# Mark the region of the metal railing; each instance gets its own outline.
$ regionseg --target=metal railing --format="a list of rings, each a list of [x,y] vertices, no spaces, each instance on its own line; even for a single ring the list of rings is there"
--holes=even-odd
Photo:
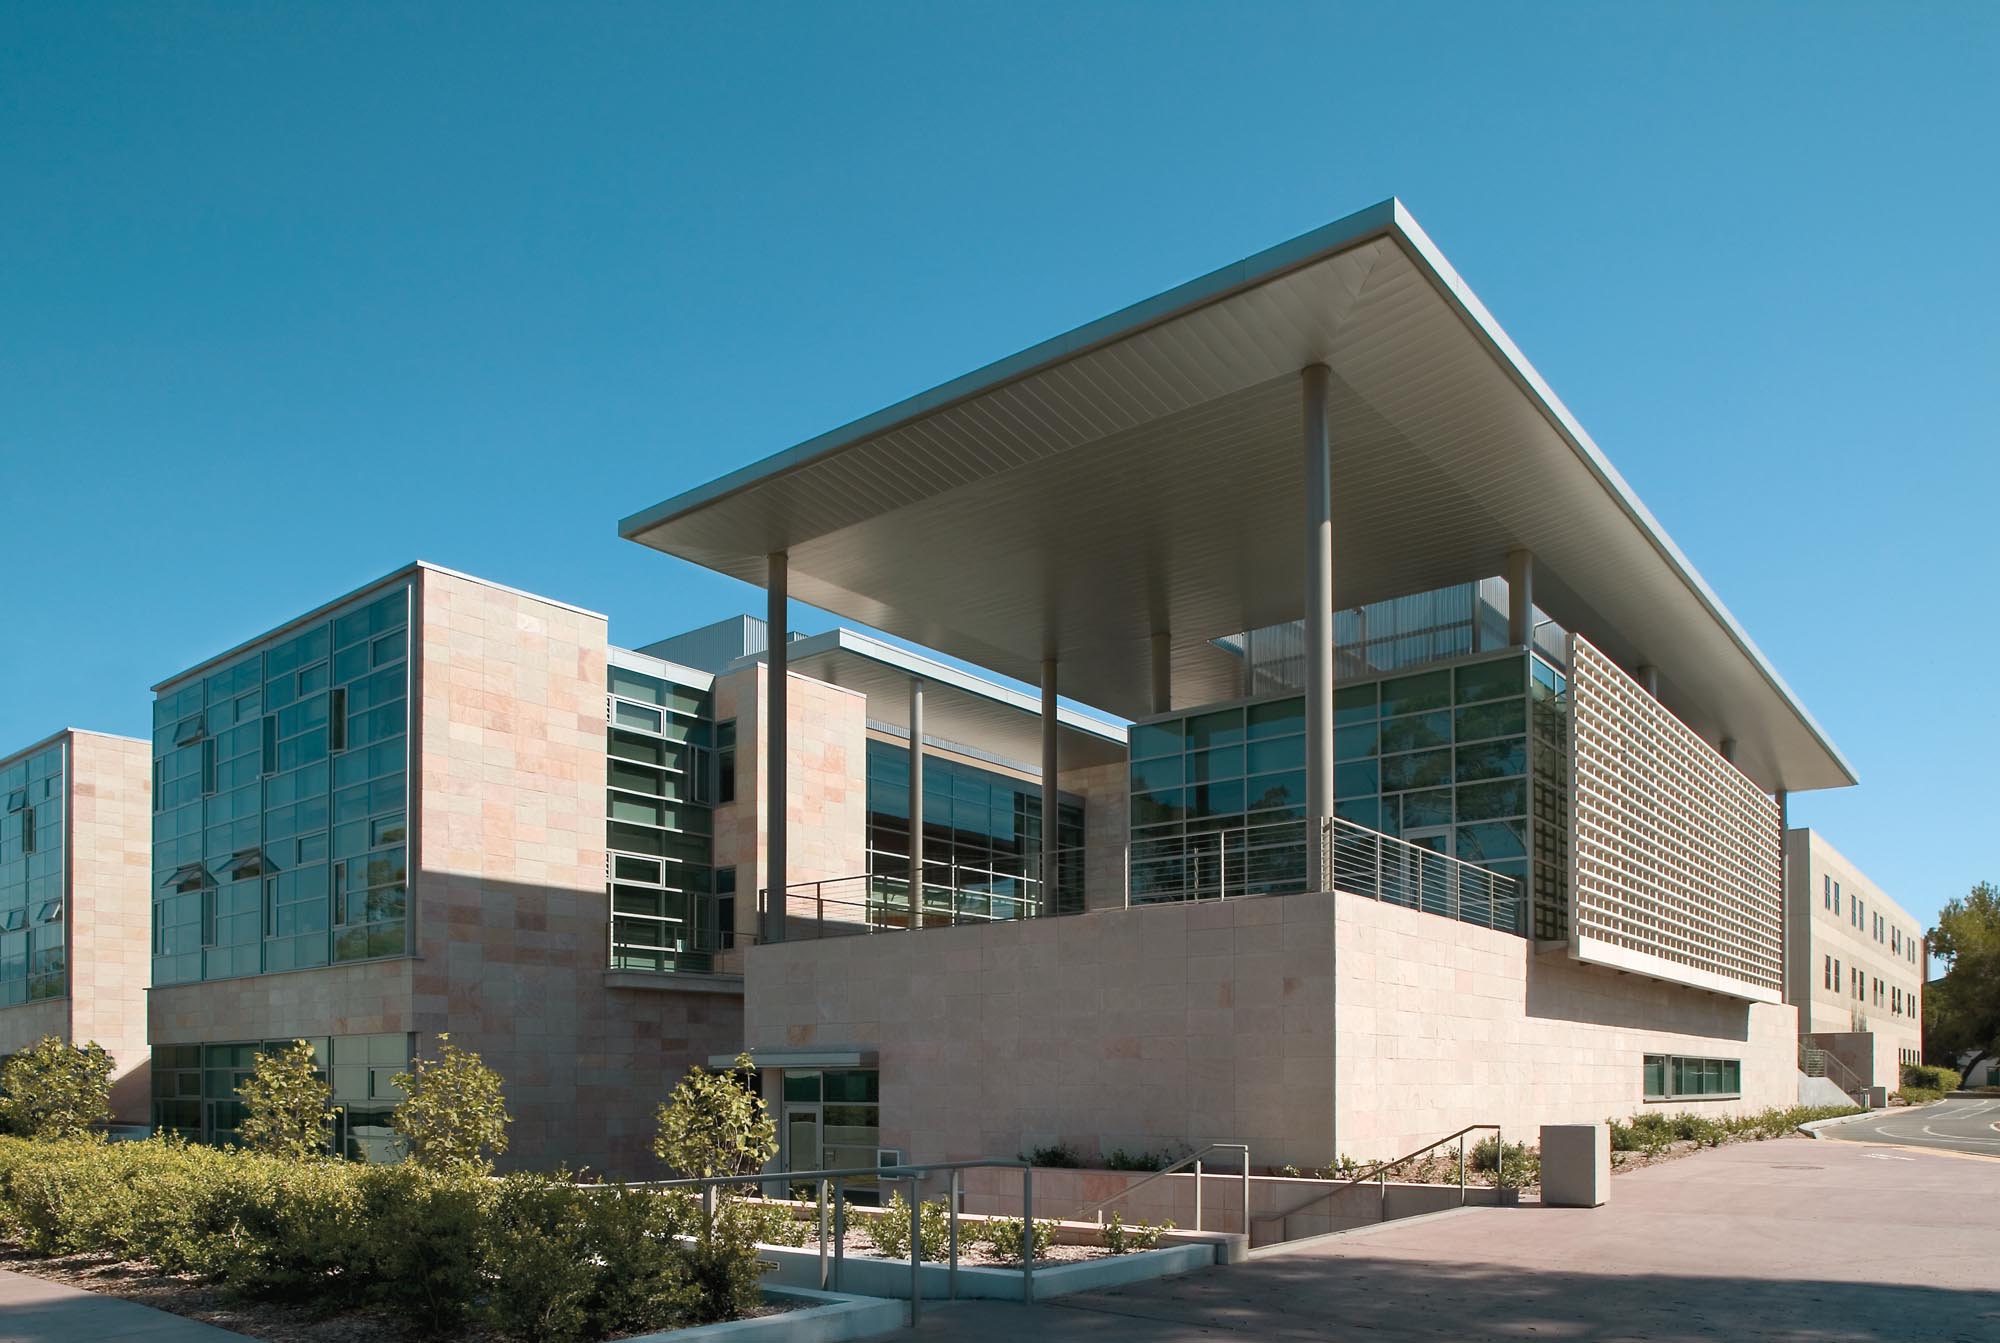
[[[1145,1187],[1191,1166],[1194,1179],[1194,1231],[1203,1231],[1203,1163],[1208,1154],[1220,1151],[1232,1151],[1240,1154],[1241,1212],[1243,1234],[1248,1237],[1250,1221],[1250,1159],[1248,1145],[1235,1143],[1211,1143],[1161,1168],[1116,1194],[1084,1208],[1082,1212],[1092,1213],[1101,1227],[1105,1209]]]
[[[1379,1220],[1387,1220],[1387,1173],[1455,1140],[1458,1145],[1457,1182],[1461,1207],[1467,1204],[1467,1167],[1465,1139],[1469,1134],[1490,1129],[1494,1132],[1496,1145],[1495,1170],[1496,1188],[1503,1177],[1506,1150],[1500,1124],[1482,1124],[1467,1126],[1395,1159],[1378,1163],[1336,1183],[1334,1187],[1314,1194],[1304,1201],[1282,1212],[1270,1214],[1256,1219],[1261,1224],[1284,1223],[1292,1217],[1318,1204],[1332,1199],[1367,1180],[1375,1179],[1380,1189]]]
[[[1313,870],[1308,824],[1297,820],[1209,829],[1097,848],[1068,848],[1057,855],[1069,880],[1089,881],[1091,854],[1116,857],[1097,866],[1122,871],[1126,877],[1116,902],[1127,907],[1258,895],[1341,891],[1510,933],[1524,933],[1526,905],[1522,880],[1341,818],[1329,817],[1320,821],[1318,870]],[[913,900],[907,872],[869,872],[792,884],[786,888],[787,936],[798,939],[1000,922],[1086,912],[1085,890],[1059,886],[1054,909],[1043,900],[1041,879],[1005,869],[951,865],[947,883],[924,883],[921,900]],[[768,941],[770,889],[758,890],[758,939]]]
[[[949,1176],[948,1211],[947,1299],[957,1299],[963,1171],[974,1169],[1019,1169],[1022,1173],[1022,1302],[1034,1305],[1033,1167],[1024,1159],[997,1158],[806,1171],[774,1171],[743,1175],[633,1182],[623,1185],[579,1186],[588,1189],[626,1188],[699,1190],[705,1223],[713,1224],[717,1189],[810,1183],[817,1186],[816,1212],[819,1252],[818,1281],[821,1290],[839,1292],[847,1217],[846,1182],[863,1179],[875,1184],[900,1180],[908,1181],[911,1304],[909,1326],[915,1328],[921,1319],[923,1250],[921,1182],[926,1175],[945,1172]]]
[[[1337,817],[1323,819],[1321,855],[1324,887],[1363,896],[1499,930],[1518,933],[1524,931],[1522,882],[1515,878]]]
[[[1861,1100],[1868,1088],[1858,1075],[1845,1065],[1830,1051],[1812,1044],[1809,1036],[1801,1039],[1799,1049],[1799,1068],[1806,1076],[1827,1078],[1851,1097]]]
[[[726,949],[727,939],[717,929],[690,928],[686,920],[674,916],[613,911],[607,922],[608,964],[611,968],[671,972],[713,973],[717,954]]]

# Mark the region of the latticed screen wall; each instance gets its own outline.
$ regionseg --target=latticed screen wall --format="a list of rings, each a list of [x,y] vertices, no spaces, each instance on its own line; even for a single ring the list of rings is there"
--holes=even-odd
[[[1782,906],[1779,817],[1775,803],[1586,639],[1571,638],[1573,941],[1580,958],[1748,997],[1776,1001],[1782,992]]]

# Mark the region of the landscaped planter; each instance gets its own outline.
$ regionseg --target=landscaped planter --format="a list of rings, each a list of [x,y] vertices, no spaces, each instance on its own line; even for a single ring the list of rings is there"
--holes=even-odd
[[[1211,1243],[1176,1246],[1067,1263],[1038,1264],[1031,1276],[1035,1300],[1179,1274],[1218,1263],[1217,1247]],[[908,1299],[912,1291],[911,1261],[850,1254],[841,1258],[836,1286],[840,1293]],[[958,1297],[1018,1301],[1023,1300],[1023,1275],[1019,1267],[961,1266],[958,1271]],[[819,1250],[759,1244],[758,1258],[776,1262],[777,1268],[765,1281],[790,1288],[818,1288],[820,1261]],[[918,1270],[924,1299],[946,1299],[950,1294],[950,1271],[947,1263],[925,1261]]]
[[[910,1309],[903,1301],[765,1284],[766,1297],[783,1300],[796,1307],[776,1314],[627,1338],[623,1343],[699,1343],[704,1340],[731,1340],[737,1343],[836,1343],[870,1337],[907,1325]]]

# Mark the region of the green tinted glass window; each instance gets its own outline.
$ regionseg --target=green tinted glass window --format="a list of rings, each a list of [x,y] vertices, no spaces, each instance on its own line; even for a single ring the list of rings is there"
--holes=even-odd
[[[1524,663],[1518,656],[1497,661],[1460,667],[1455,670],[1456,702],[1461,705],[1520,695],[1524,692]]]
[[[1381,683],[1381,713],[1385,717],[1450,707],[1452,701],[1452,672],[1448,669],[1441,670],[1387,680]]]
[[[1376,682],[1356,685],[1336,687],[1334,699],[1334,721],[1336,726],[1372,721],[1378,717],[1381,688]],[[1303,730],[1303,711],[1301,706],[1301,730]],[[1292,701],[1301,705],[1303,701]]]
[[[1188,750],[1200,750],[1217,746],[1237,744],[1244,740],[1244,711],[1238,707],[1194,716],[1186,720],[1186,742]]]
[[[1246,735],[1252,740],[1289,735],[1302,734],[1305,729],[1303,700],[1297,698],[1264,702],[1249,706],[1246,711]]]
[[[1184,729],[1182,720],[1172,719],[1163,722],[1135,725],[1128,732],[1128,744],[1133,760],[1150,759],[1170,754],[1178,756],[1184,745]]]
[[[1467,742],[1480,739],[1523,734],[1526,730],[1525,701],[1520,698],[1464,707],[1457,710],[1457,740]]]
[[[1433,712],[1384,720],[1380,727],[1383,754],[1422,749],[1450,744],[1452,731],[1452,715],[1447,709]]]

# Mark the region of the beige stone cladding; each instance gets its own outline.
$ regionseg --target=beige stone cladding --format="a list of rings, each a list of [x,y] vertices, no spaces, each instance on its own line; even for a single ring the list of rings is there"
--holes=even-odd
[[[1220,1141],[1248,1142],[1257,1165],[1322,1165],[1339,1154],[1386,1158],[1473,1122],[1498,1122],[1530,1139],[1541,1122],[1592,1122],[1654,1108],[1727,1113],[1796,1103],[1793,1011],[1580,964],[1511,935],[1342,893],[1292,895],[1114,910],[1064,918],[758,947],[748,954],[746,1035],[754,1049],[876,1050],[881,1064],[882,1141],[922,1160],[1008,1155],[1059,1140],[1093,1153]],[[1648,1052],[1741,1059],[1745,1084],[1740,1098],[1645,1102],[1643,1060]]]
[[[676,990],[669,975],[652,988],[613,988],[608,967],[605,838],[606,627],[601,616],[428,568],[419,577],[420,642],[417,746],[422,772],[415,818],[418,958],[412,974],[413,1020],[425,1034],[448,1029],[457,1043],[477,1049],[505,1076],[514,1123],[509,1166],[582,1165],[624,1177],[658,1172],[650,1148],[656,1105],[690,1064],[735,1046],[741,1035],[741,1001],[737,993]]]
[[[120,1122],[147,1123],[150,1109],[146,996],[151,964],[151,747],[144,741],[75,730],[70,734],[66,870],[68,889],[70,1038],[101,1043],[113,1056],[113,1114]]]
[[[787,702],[788,881],[792,884],[857,877],[867,871],[866,695],[789,672]],[[740,947],[757,935],[757,892],[765,885],[764,856],[768,825],[764,793],[764,722],[769,667],[759,663],[717,677],[713,692],[716,721],[736,720],[735,801],[714,808],[714,849],[716,866],[737,868],[736,928]],[[826,889],[829,898],[861,900],[864,884],[853,882]]]
[[[1833,1051],[1861,1085],[1897,1086],[1905,1054],[1922,1055],[1922,993],[1927,971],[1923,925],[1889,897],[1871,879],[1820,834],[1806,827],[1787,831],[1787,910],[1790,945],[1787,998],[1798,1007],[1800,1033],[1812,1036],[1814,1045]]]
[[[1006,1156],[1060,1140],[1090,1151],[1141,1150],[1200,1140],[1245,1140],[1261,1162],[1324,1160],[1333,1138],[1333,905],[1320,897],[1303,897],[1146,907],[1049,919],[755,947],[748,956],[746,1033],[753,1049],[854,1048],[880,1051],[882,1145],[903,1148],[916,1160]]]
[[[1576,962],[1560,949],[1537,953],[1532,943],[1511,935],[1340,892],[1338,937],[1341,968],[1337,1008],[1339,1127],[1341,1150],[1356,1157],[1390,1158],[1471,1123],[1498,1123],[1531,1140],[1539,1124],[1594,1122],[1648,1111],[1738,1113],[1797,1104],[1795,1015],[1788,1005],[1758,1003]],[[1654,1053],[1741,1059],[1744,1092],[1737,1098],[1645,1101],[1643,1058]]]
[[[1124,760],[1064,771],[1059,778],[1062,790],[1081,796],[1084,802],[1086,907],[1093,910],[1124,906],[1128,872],[1126,860],[1129,825],[1129,766]]]
[[[60,740],[64,747],[63,913],[66,978],[63,996],[0,1009],[0,1056],[20,1051],[49,1035],[74,1043],[99,1042],[113,1057],[113,1118],[126,1123],[146,1122],[149,1106],[146,991],[150,976],[151,756],[145,741],[71,729],[29,750],[40,750]]]

